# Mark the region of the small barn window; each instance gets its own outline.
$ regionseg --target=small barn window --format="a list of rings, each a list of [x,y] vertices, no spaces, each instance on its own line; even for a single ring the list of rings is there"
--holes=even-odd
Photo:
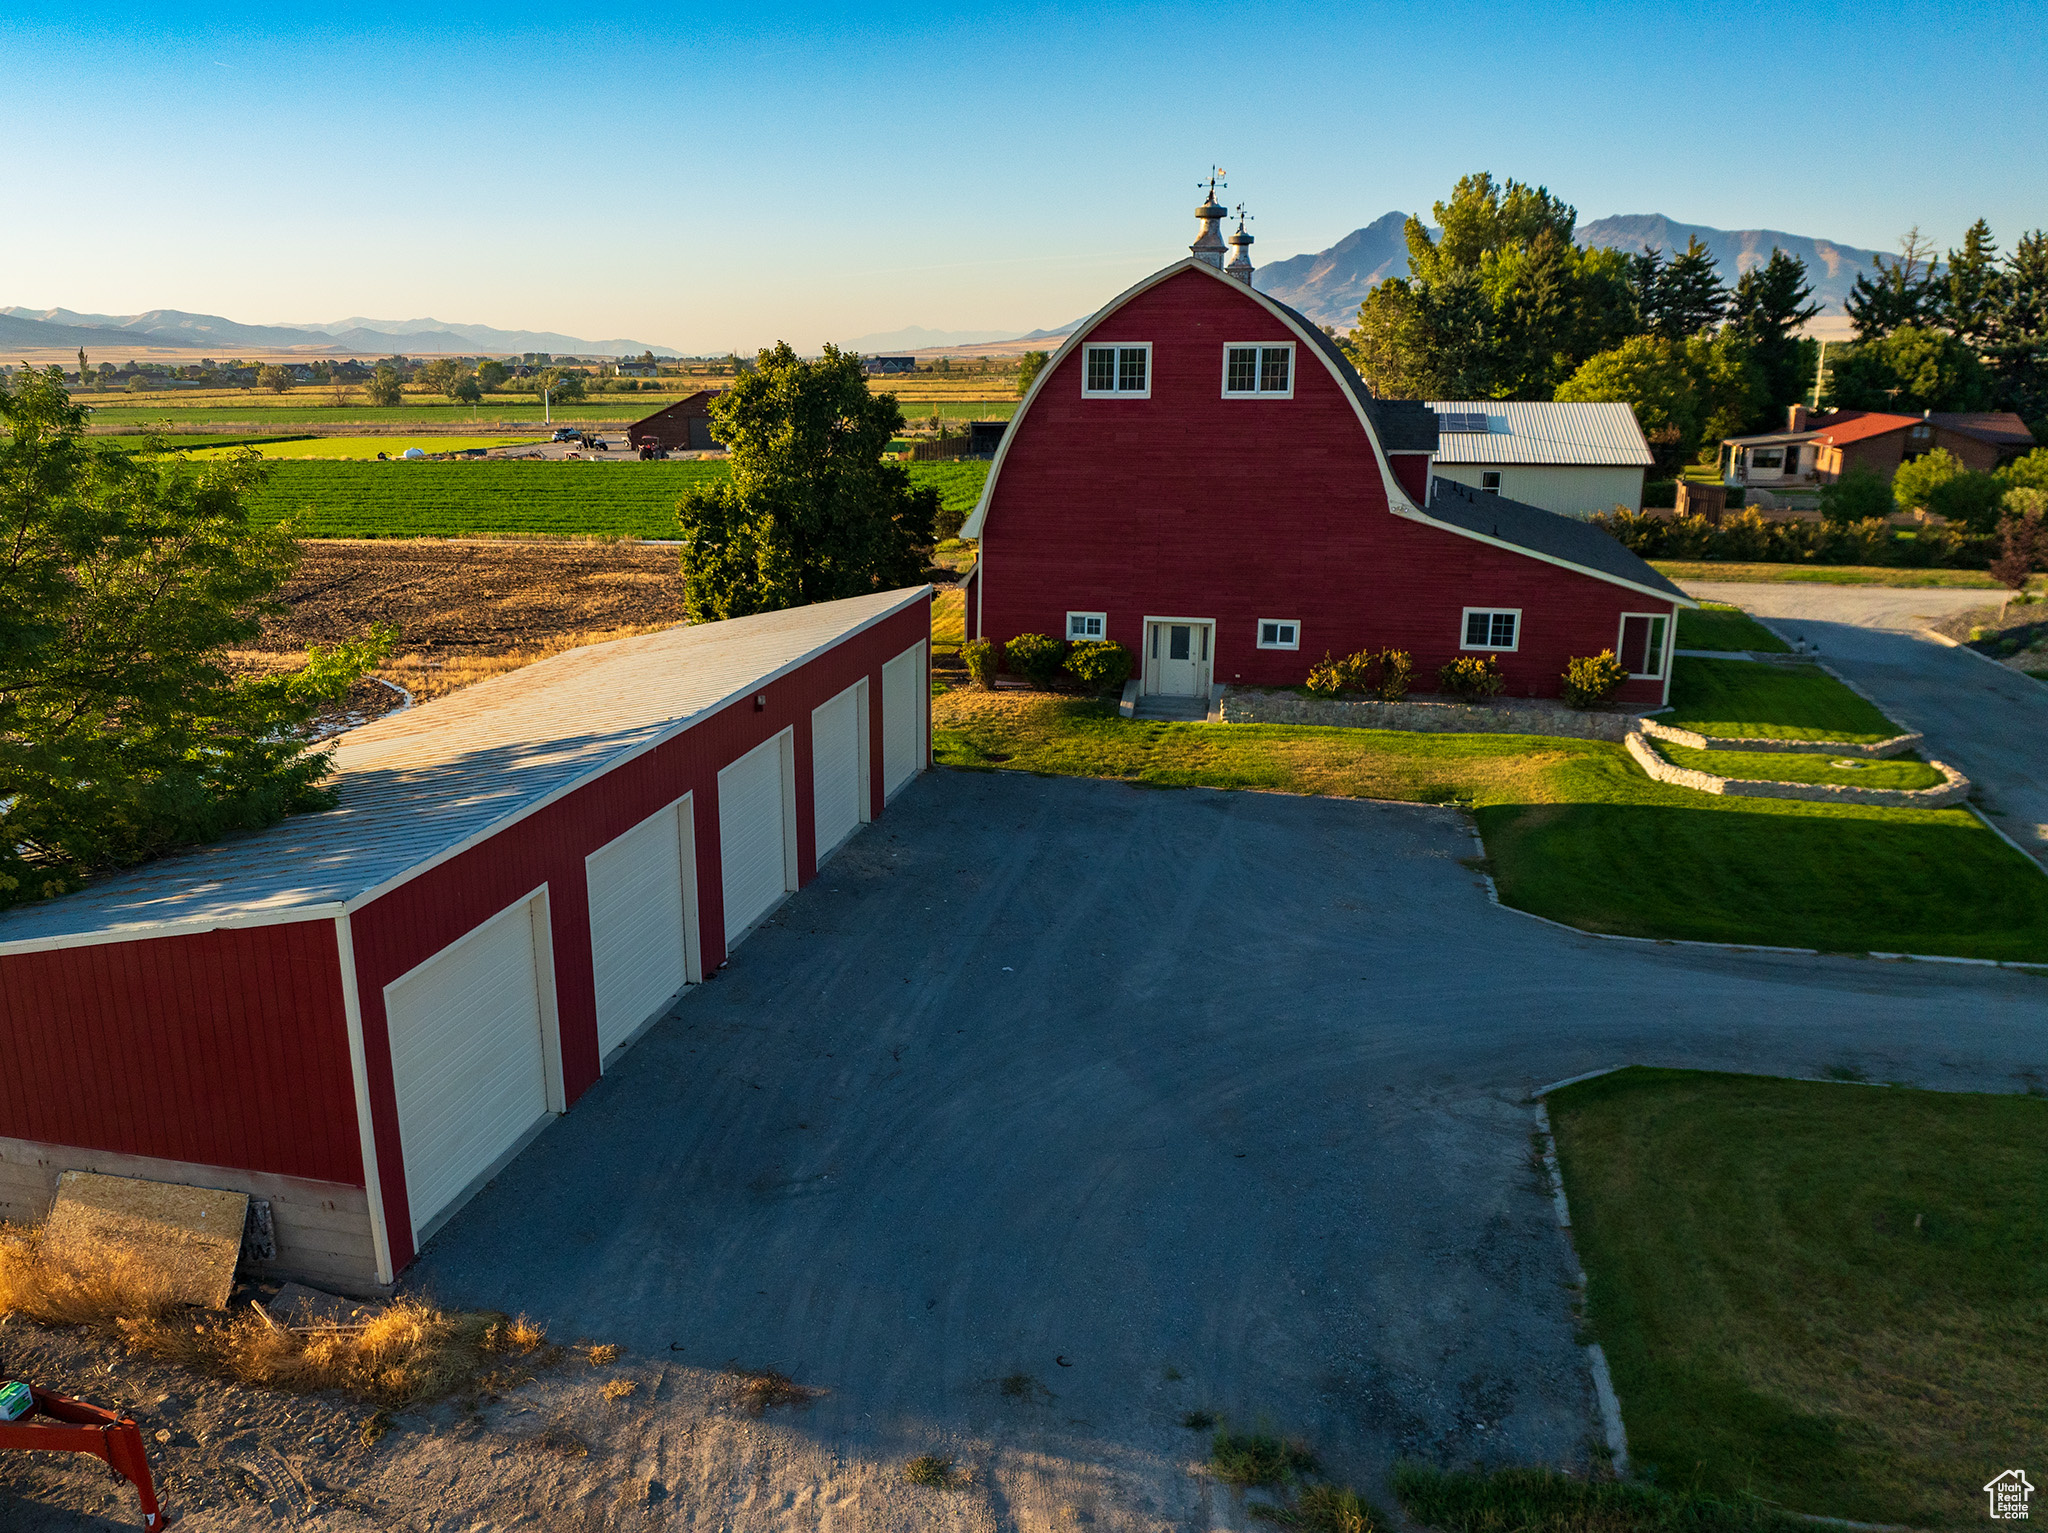
[[[1497,471],[1482,471],[1480,488],[1484,492],[1499,495],[1501,486],[1501,474]]]
[[[1292,398],[1293,344],[1270,345],[1238,343],[1224,347],[1223,393],[1225,397]]]
[[[1464,631],[1462,647],[1468,650],[1514,651],[1518,646],[1520,609],[1464,609]]]
[[[1668,620],[1665,615],[1626,613],[1622,616],[1617,654],[1633,679],[1660,679],[1665,672]]]
[[[1294,620],[1259,620],[1258,649],[1298,650],[1299,646],[1299,623]]]
[[[1085,397],[1149,398],[1149,369],[1150,343],[1085,347],[1083,391]]]
[[[1106,614],[1098,612],[1068,612],[1067,617],[1067,627],[1066,636],[1069,641],[1096,641],[1105,638]]]

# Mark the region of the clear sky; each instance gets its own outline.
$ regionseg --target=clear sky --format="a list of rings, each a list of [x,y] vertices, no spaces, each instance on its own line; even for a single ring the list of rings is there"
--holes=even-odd
[[[1259,262],[1322,248],[1385,211],[1423,209],[1472,169],[1544,183],[1588,218],[1645,211],[1727,228],[1768,227],[1888,250],[1911,224],[1946,246],[1982,214],[2004,244],[2048,219],[2048,30],[2043,3],[1852,4],[1102,4],[538,7],[519,4],[58,6],[17,2],[0,15],[6,153],[0,303],[124,314],[164,306],[262,322],[426,316],[708,351],[787,339],[801,346],[904,326],[1018,331],[1069,322],[1185,250],[1198,176],[1213,159],[1230,169],[1229,200],[1250,205]]]

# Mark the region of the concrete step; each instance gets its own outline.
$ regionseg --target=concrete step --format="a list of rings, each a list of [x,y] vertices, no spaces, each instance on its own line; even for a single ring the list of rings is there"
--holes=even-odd
[[[1202,721],[1207,718],[1209,709],[1207,699],[1151,695],[1138,698],[1132,717],[1143,720],[1186,721]]]

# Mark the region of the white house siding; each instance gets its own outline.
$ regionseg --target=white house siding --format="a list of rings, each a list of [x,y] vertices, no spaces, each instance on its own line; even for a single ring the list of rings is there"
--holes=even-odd
[[[1474,488],[1482,488],[1482,474],[1499,473],[1498,492],[1511,499],[1546,510],[1582,517],[1611,511],[1618,505],[1641,511],[1645,472],[1641,467],[1612,465],[1584,466],[1489,464],[1448,464],[1438,461],[1433,466],[1434,474]]]

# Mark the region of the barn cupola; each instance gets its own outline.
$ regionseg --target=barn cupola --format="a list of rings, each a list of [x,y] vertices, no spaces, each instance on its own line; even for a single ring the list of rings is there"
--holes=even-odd
[[[1220,270],[1224,264],[1225,244],[1217,226],[1227,215],[1227,209],[1216,202],[1215,191],[1226,183],[1223,179],[1225,172],[1219,168],[1214,168],[1207,180],[1207,193],[1204,203],[1195,211],[1201,226],[1196,240],[1189,248],[1193,256]]]
[[[1238,226],[1227,242],[1232,248],[1232,255],[1224,269],[1226,274],[1250,286],[1254,268],[1248,252],[1255,239],[1244,229],[1248,217],[1244,205],[1240,204],[1238,208]]]

